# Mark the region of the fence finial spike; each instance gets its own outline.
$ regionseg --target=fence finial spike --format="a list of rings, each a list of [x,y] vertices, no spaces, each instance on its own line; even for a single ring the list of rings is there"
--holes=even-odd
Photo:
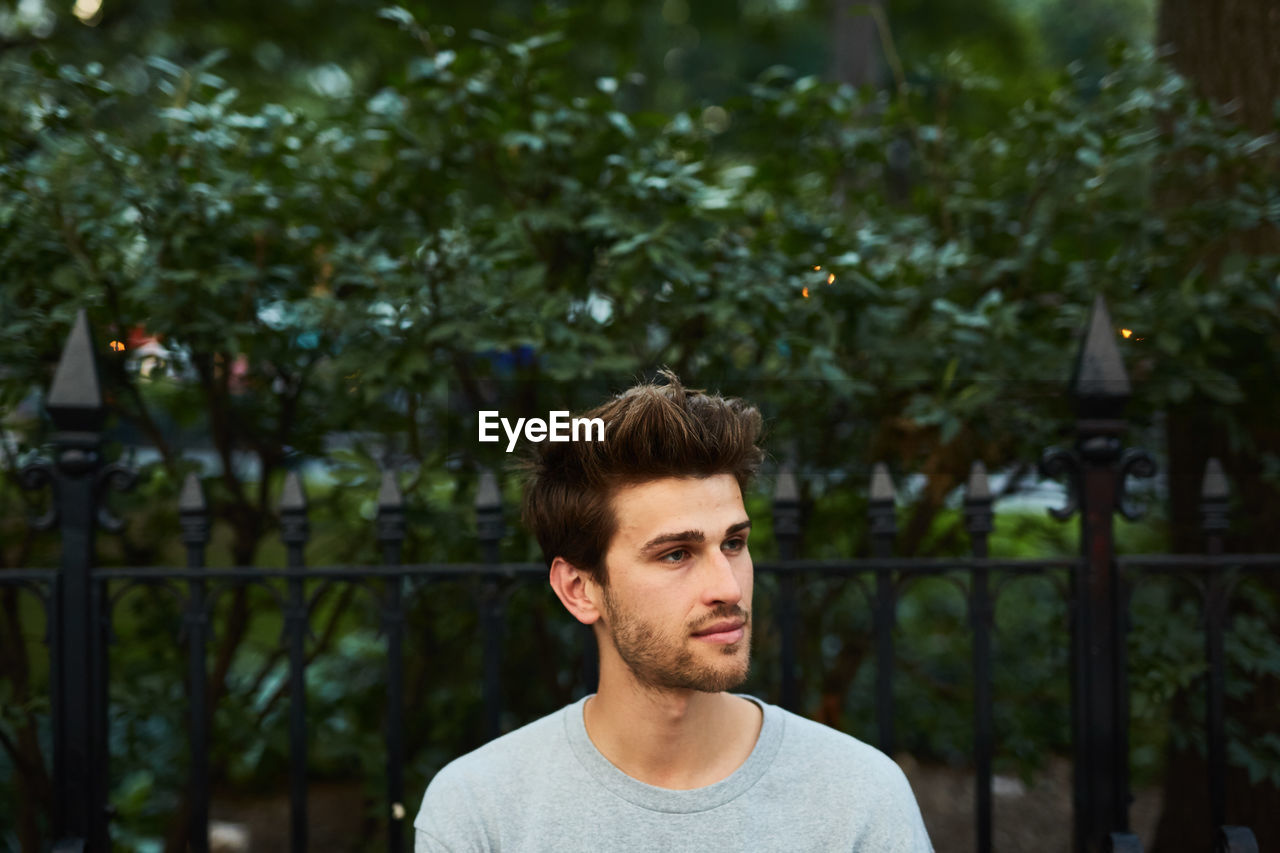
[[[774,503],[799,503],[799,493],[798,484],[795,476],[789,468],[784,468],[777,473],[773,498]]]
[[[502,498],[497,479],[491,469],[482,469],[474,506],[478,510],[489,510],[502,507]]]
[[[1202,500],[1227,500],[1230,496],[1230,487],[1220,462],[1217,457],[1211,457],[1207,462],[1203,478],[1200,496]]]
[[[305,511],[307,507],[307,502],[302,482],[298,472],[290,470],[286,475],[279,505],[280,511]]]
[[[377,500],[379,509],[397,510],[403,507],[403,495],[398,483],[396,472],[391,469],[383,469],[381,477],[381,482]]]
[[[179,499],[179,512],[188,514],[203,513],[207,511],[207,504],[199,476],[194,472],[189,472],[184,479]]]
[[[965,499],[971,501],[990,500],[992,496],[990,490],[986,468],[982,460],[978,459],[972,463],[965,490]]]
[[[62,351],[46,401],[46,408],[58,429],[66,431],[99,431],[106,417],[100,385],[93,340],[85,309],[81,308],[77,311],[76,319]]]
[[[877,462],[873,467],[869,493],[869,500],[874,503],[893,503],[896,497],[894,485],[887,466],[884,462]]]
[[[1076,400],[1101,400],[1110,401],[1111,406],[1127,401],[1131,394],[1131,387],[1116,340],[1116,333],[1104,298],[1099,293],[1092,307],[1084,341],[1079,351],[1070,385]]]

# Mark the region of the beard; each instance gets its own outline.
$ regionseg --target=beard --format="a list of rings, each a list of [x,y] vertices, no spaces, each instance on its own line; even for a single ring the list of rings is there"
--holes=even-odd
[[[726,691],[740,686],[747,678],[750,662],[750,614],[736,606],[727,605],[714,610],[701,626],[689,626],[680,634],[664,633],[655,626],[620,608],[606,586],[604,593],[606,630],[615,649],[641,685],[657,689],[690,689],[711,693]],[[691,633],[723,619],[744,619],[744,637],[736,643],[720,646],[706,644],[706,649],[698,650]]]

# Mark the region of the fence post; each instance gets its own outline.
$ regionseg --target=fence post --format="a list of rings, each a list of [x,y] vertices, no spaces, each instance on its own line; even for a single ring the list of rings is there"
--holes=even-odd
[[[784,565],[779,575],[779,592],[774,619],[780,631],[781,707],[793,712],[798,712],[799,700],[796,672],[796,636],[795,573]],[[778,471],[773,500],[772,517],[780,561],[793,561],[798,555],[801,530],[800,519],[800,497],[795,475],[787,470]]]
[[[1226,580],[1218,568],[1209,568],[1206,579],[1204,609],[1204,624],[1207,673],[1206,710],[1208,772],[1208,786],[1211,826],[1220,828],[1225,822],[1225,725],[1224,721],[1225,669],[1224,638],[1228,592]],[[1223,553],[1223,533],[1229,527],[1228,510],[1230,490],[1219,460],[1211,457],[1207,463],[1201,490],[1201,520],[1206,542],[1206,555],[1215,556]]]
[[[984,566],[973,569],[969,611],[973,640],[974,699],[976,846],[977,853],[988,853],[992,848],[992,770],[993,736],[991,676],[991,644],[992,606],[989,590],[989,570]],[[988,535],[993,529],[992,497],[984,464],[976,459],[972,464],[965,491],[964,504],[965,526],[971,540],[971,552],[976,559],[988,558]]]
[[[1122,411],[1132,393],[1104,299],[1096,297],[1070,384],[1077,410],[1076,441],[1073,450],[1049,449],[1040,462],[1045,476],[1068,473],[1071,496],[1067,508],[1050,512],[1061,521],[1081,509],[1081,558],[1071,575],[1071,655],[1074,815],[1074,849],[1080,853],[1106,850],[1109,833],[1128,831],[1128,719],[1125,647],[1128,614],[1127,591],[1115,563],[1113,516],[1118,511],[1132,520],[1140,516],[1123,500],[1126,475],[1153,476],[1155,465],[1144,451],[1123,448],[1121,438],[1126,426]]]
[[[387,753],[386,766],[389,804],[388,853],[399,853],[403,850],[404,822],[406,811],[404,804],[404,772],[403,643],[405,620],[403,605],[403,576],[395,575],[387,578],[383,615],[383,623],[387,638],[388,691],[385,741]],[[383,470],[377,501],[377,538],[381,547],[384,566],[398,566],[401,562],[406,529],[403,495],[396,480],[395,470]]]
[[[501,734],[501,719],[502,693],[501,686],[502,642],[504,631],[504,609],[500,590],[497,581],[491,577],[485,580],[481,591],[480,614],[483,648],[484,740],[491,740]],[[501,494],[495,474],[486,468],[481,474],[475,505],[477,517],[478,537],[484,562],[494,564],[500,562],[500,544],[504,531]]]
[[[1072,647],[1076,699],[1075,788],[1078,830],[1077,849],[1095,851],[1110,830],[1128,830],[1127,714],[1122,712],[1125,675],[1121,669],[1120,591],[1114,558],[1113,515],[1118,504],[1116,468],[1122,451],[1123,411],[1131,392],[1106,306],[1099,296],[1093,307],[1085,340],[1078,356],[1072,390],[1077,406],[1077,451],[1080,462],[1081,542],[1082,561],[1072,576],[1072,597],[1075,607]]]
[[[894,752],[893,693],[893,647],[892,634],[896,611],[896,597],[892,574],[886,567],[875,570],[874,635],[877,666],[876,696],[878,743],[880,750],[891,756]],[[873,558],[882,559],[891,557],[896,533],[895,491],[887,466],[882,461],[874,465],[869,492],[868,509]]]
[[[309,616],[303,580],[298,573],[304,566],[304,548],[309,536],[306,499],[301,478],[297,471],[289,471],[286,475],[279,506],[281,521],[281,538],[286,547],[286,564],[292,575],[288,579],[284,618],[284,629],[289,651],[290,732],[289,736],[290,816],[290,849],[296,853],[305,853],[308,847],[306,685],[305,676],[306,665],[305,644],[309,630]]]
[[[187,568],[197,573],[188,580],[189,595],[184,623],[188,647],[189,733],[191,760],[189,787],[190,794],[189,842],[191,853],[207,853],[209,846],[209,734],[206,686],[206,647],[208,636],[208,622],[204,574],[205,552],[210,532],[210,519],[199,477],[193,472],[186,475],[179,499],[179,508],[182,538],[187,550]]]
[[[55,463],[41,472],[53,485],[53,503],[61,534],[61,561],[55,596],[55,622],[52,667],[55,801],[54,838],[83,840],[86,850],[105,853],[108,848],[107,813],[107,732],[105,627],[100,597],[91,575],[98,512],[98,493],[110,469],[104,468],[100,454],[101,432],[105,417],[93,342],[85,310],[80,309],[59,361],[45,406],[57,430],[51,438],[56,449]]]

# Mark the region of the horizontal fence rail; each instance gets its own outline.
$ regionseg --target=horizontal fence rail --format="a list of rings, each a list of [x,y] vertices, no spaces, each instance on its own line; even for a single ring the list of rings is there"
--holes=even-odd
[[[384,584],[383,617],[387,649],[388,718],[386,733],[389,850],[403,850],[403,835],[396,831],[409,810],[403,795],[403,721],[396,712],[404,706],[401,681],[405,588],[421,592],[423,584],[472,580],[496,591],[500,600],[515,586],[542,585],[547,571],[543,563],[419,563],[375,566],[347,565],[284,568],[118,567],[93,569],[90,574],[97,598],[116,604],[129,590],[140,585],[168,587],[184,617],[192,691],[189,739],[193,816],[190,843],[194,851],[207,847],[208,805],[208,722],[202,694],[208,626],[218,596],[247,585],[270,588],[283,616],[298,605],[289,594],[294,583],[354,584],[377,596],[376,584]],[[990,849],[991,803],[991,764],[995,738],[991,723],[993,705],[990,689],[990,617],[1001,590],[1000,579],[1061,574],[1080,567],[1079,558],[1035,559],[954,558],[890,558],[760,560],[755,571],[775,578],[779,585],[801,576],[875,580],[887,577],[895,594],[913,580],[959,573],[969,580],[967,595],[974,650],[975,767],[979,768],[974,822],[987,837],[978,849]],[[1203,580],[1219,576],[1208,570],[1232,567],[1246,573],[1280,570],[1280,558],[1261,555],[1151,555],[1118,558],[1123,571],[1184,572]],[[289,782],[294,826],[305,819],[306,716],[291,714],[291,758],[296,762]],[[784,605],[774,607],[781,647],[779,680],[783,685],[797,683],[795,649],[802,627],[783,616]],[[0,585],[25,587],[49,605],[58,576],[54,570],[0,571]],[[892,750],[893,695],[877,684],[877,747]],[[498,681],[483,680],[485,735],[494,736],[503,709]],[[484,644],[484,673],[500,672],[503,645],[496,641]],[[288,619],[286,631],[291,651],[308,630],[309,608],[302,618]],[[1215,754],[1225,737],[1220,713],[1209,716],[1208,741]],[[1210,658],[1210,682],[1220,704],[1224,664],[1218,653]],[[289,666],[291,686],[306,671],[304,661],[291,653]],[[1205,620],[1215,648],[1221,648],[1222,621]],[[893,636],[890,630],[887,649],[877,646],[877,664],[893,660]],[[1220,796],[1223,768],[1215,764],[1211,775],[1215,796]],[[790,710],[800,710],[794,693],[779,702]],[[869,600],[884,592],[884,588],[864,585]],[[297,837],[294,849],[305,849],[304,837]],[[588,693],[594,686],[584,679],[582,689]]]
[[[500,735],[505,701],[502,676],[508,603],[513,590],[545,582],[545,564],[502,562],[499,547],[506,530],[499,483],[491,473],[480,474],[475,505],[477,561],[404,563],[405,505],[393,471],[383,473],[371,528],[383,558],[377,565],[308,566],[303,558],[310,534],[306,493],[296,472],[287,476],[278,509],[285,567],[206,567],[212,515],[197,477],[185,480],[178,505],[187,565],[178,567],[95,567],[95,529],[119,530],[120,522],[105,511],[105,489],[129,487],[133,476],[99,458],[103,410],[87,323],[82,311],[59,364],[47,406],[56,426],[54,461],[29,464],[21,474],[25,488],[52,488],[51,510],[32,524],[62,536],[60,568],[0,570],[0,588],[37,597],[47,625],[53,699],[55,837],[69,849],[109,850],[107,647],[119,601],[137,587],[167,591],[180,613],[187,686],[189,849],[209,850],[209,748],[213,708],[207,658],[217,604],[228,593],[258,588],[273,602],[282,624],[281,647],[286,658],[289,735],[290,848],[308,849],[306,675],[313,620],[324,596],[339,586],[361,591],[376,603],[385,651],[386,711],[384,731],[386,799],[382,811],[388,851],[404,851],[411,806],[405,788],[404,666],[406,617],[410,604],[436,583],[471,584],[481,647],[482,732],[485,739]],[[975,462],[964,495],[964,523],[971,551],[966,557],[895,558],[896,497],[887,466],[876,464],[870,477],[867,514],[870,556],[838,559],[803,559],[800,491],[792,473],[778,471],[771,510],[778,558],[757,561],[756,572],[772,579],[771,628],[776,637],[779,704],[800,711],[799,643],[813,627],[799,619],[800,582],[829,577],[862,590],[870,620],[875,679],[874,743],[891,755],[896,749],[894,690],[899,604],[918,580],[950,580],[963,598],[972,651],[975,847],[992,850],[992,762],[999,736],[993,719],[992,642],[996,604],[1010,583],[1026,577],[1046,578],[1058,591],[1070,644],[1075,850],[1141,850],[1128,825],[1128,681],[1125,646],[1133,588],[1149,578],[1184,578],[1199,593],[1204,636],[1208,767],[1205,789],[1216,834],[1202,845],[1222,850],[1257,849],[1248,828],[1225,826],[1225,634],[1240,579],[1280,570],[1280,555],[1223,554],[1227,489],[1221,467],[1212,460],[1203,485],[1203,555],[1115,555],[1112,516],[1138,517],[1125,501],[1125,478],[1155,473],[1147,454],[1122,447],[1117,376],[1124,377],[1102,302],[1094,310],[1074,385],[1080,416],[1075,447],[1045,451],[1040,470],[1067,481],[1068,504],[1051,512],[1060,520],[1081,513],[1080,557],[1037,559],[990,558],[987,539],[995,527],[994,503],[983,464]],[[595,647],[590,630],[582,629],[580,691],[594,690]]]

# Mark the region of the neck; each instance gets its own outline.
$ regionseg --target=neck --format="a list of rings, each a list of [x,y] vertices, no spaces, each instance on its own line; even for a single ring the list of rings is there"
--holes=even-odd
[[[731,775],[746,759],[756,744],[762,722],[761,709],[748,700],[725,693],[656,689],[641,685],[626,674],[602,667],[598,693],[586,702],[584,719],[589,737],[607,759],[628,775],[653,786],[681,790],[704,787]]]

